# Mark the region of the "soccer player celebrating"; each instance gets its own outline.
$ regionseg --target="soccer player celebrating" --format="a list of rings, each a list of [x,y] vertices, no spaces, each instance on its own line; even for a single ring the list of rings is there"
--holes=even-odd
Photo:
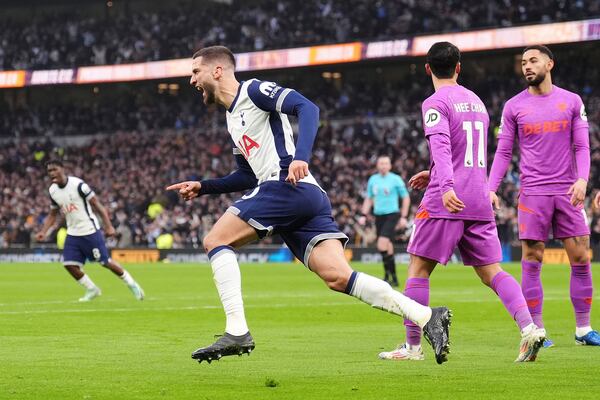
[[[345,257],[343,247],[348,238],[337,228],[331,213],[331,206],[328,198],[309,171],[308,163],[319,124],[319,110],[314,104],[294,90],[254,79],[238,83],[235,74],[235,59],[230,50],[222,46],[212,46],[200,50],[193,55],[190,84],[202,93],[204,104],[220,104],[226,108],[227,127],[233,143],[238,169],[228,176],[218,179],[183,182],[169,186],[166,190],[177,190],[184,200],[190,200],[200,195],[251,190],[229,207],[204,238],[203,244],[209,256],[215,282],[226,316],[225,333],[214,343],[195,351],[191,356],[200,362],[218,359],[225,356],[249,353],[256,347],[246,321],[242,297],[240,271],[234,250],[255,240],[279,233],[294,255],[323,280],[330,289],[348,294],[374,307],[408,318],[424,329],[425,335],[433,346],[438,364],[446,360],[449,347],[448,339],[449,309],[442,307],[433,309],[423,306],[394,290],[385,281],[352,270]],[[299,134],[296,148],[287,114],[298,116]]]
[[[388,282],[393,286],[398,286],[394,253],[393,241],[396,228],[402,229],[406,228],[408,214],[410,206],[410,198],[404,182],[401,177],[391,171],[392,166],[390,156],[379,156],[376,166],[378,173],[371,176],[368,181],[367,188],[367,194],[362,207],[362,215],[359,220],[360,225],[366,224],[366,216],[370,211],[372,206],[376,220],[377,240],[377,249],[381,253],[384,266],[384,280]],[[400,213],[398,202],[398,198],[402,199],[402,208]]]
[[[509,100],[504,107],[498,141],[498,146],[490,174],[490,196],[497,208],[499,204],[496,192],[511,161],[514,139],[519,138],[521,186],[518,208],[519,238],[522,242],[522,289],[535,322],[540,328],[544,326],[542,316],[543,290],[540,278],[545,244],[551,226],[555,238],[563,241],[571,266],[570,296],[574,308],[576,323],[575,340],[577,344],[600,346],[600,333],[591,329],[590,318],[593,290],[589,250],[589,229],[583,205],[590,168],[589,136],[587,118],[582,100],[578,95],[553,85],[551,75],[554,64],[553,53],[545,46],[538,45],[525,48],[522,54],[522,71],[529,87]],[[547,341],[544,346],[552,346],[551,342]]]
[[[429,277],[438,263],[446,264],[457,245],[465,265],[473,266],[481,281],[496,293],[521,330],[521,344],[517,362],[534,361],[544,339],[544,332],[534,324],[519,285],[515,279],[500,267],[501,249],[492,208],[489,198],[486,163],[486,151],[489,116],[483,103],[475,93],[457,84],[457,78],[460,71],[460,53],[457,47],[447,42],[437,42],[428,50],[426,71],[431,78],[436,92],[422,103],[423,124],[431,155],[430,171],[422,172],[408,182],[415,188],[428,187],[415,218],[415,225],[408,249],[411,256],[406,284],[405,295],[423,304],[429,304]],[[381,353],[379,358],[399,360],[423,360],[423,355],[420,343],[421,333],[419,327],[407,320],[407,343],[392,351]]]
[[[36,234],[36,239],[41,242],[55,223],[60,210],[66,216],[67,232],[63,253],[63,264],[66,269],[86,290],[85,295],[78,300],[85,303],[101,295],[101,291],[85,273],[82,268],[87,260],[99,262],[122,279],[138,300],[143,300],[144,292],[140,286],[125,269],[109,257],[102,232],[95,212],[101,216],[106,235],[110,237],[116,234],[111,222],[107,211],[89,186],[82,180],[76,177],[66,175],[61,161],[51,160],[46,163],[47,172],[52,182],[49,191],[52,204],[50,213],[46,219],[40,232]]]

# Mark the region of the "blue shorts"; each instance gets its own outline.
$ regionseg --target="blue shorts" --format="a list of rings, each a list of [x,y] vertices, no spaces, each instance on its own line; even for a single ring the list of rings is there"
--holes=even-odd
[[[109,259],[109,255],[105,243],[104,237],[101,231],[99,230],[92,234],[83,236],[77,236],[67,235],[65,242],[63,253],[63,265],[75,265],[81,267],[85,264],[86,260],[94,261],[106,264]]]
[[[318,186],[308,183],[300,183],[296,186],[286,182],[278,181],[267,181],[245,195],[234,203],[227,211],[236,215],[252,226],[258,234],[260,239],[274,234],[279,234],[293,254],[309,268],[308,261],[313,248],[322,241],[328,239],[339,239],[344,246],[348,242],[348,237],[340,231],[332,216],[331,204],[326,194]]]

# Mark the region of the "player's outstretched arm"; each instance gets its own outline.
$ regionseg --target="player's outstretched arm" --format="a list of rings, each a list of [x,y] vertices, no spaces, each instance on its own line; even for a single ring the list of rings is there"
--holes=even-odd
[[[115,236],[116,232],[112,224],[108,211],[101,203],[95,195],[89,200],[90,204],[95,212],[99,214],[102,220],[105,236],[109,237]]]
[[[198,196],[202,186],[201,182],[195,181],[183,181],[185,182],[180,182],[166,187],[165,190],[171,190],[178,191],[178,193],[184,200],[189,201]]]
[[[58,211],[58,209],[54,208],[53,207],[50,212],[48,216],[47,216],[41,229],[35,236],[38,242],[43,241],[46,237],[49,231],[54,225],[57,219]]]
[[[174,184],[167,187],[166,190],[177,190],[179,194],[184,200],[188,201],[200,195],[209,194],[218,194],[245,191],[253,188],[257,186],[258,181],[253,171],[248,163],[242,155],[235,154],[236,163],[238,168],[229,175],[220,178],[204,180],[200,182],[196,181],[187,181]]]

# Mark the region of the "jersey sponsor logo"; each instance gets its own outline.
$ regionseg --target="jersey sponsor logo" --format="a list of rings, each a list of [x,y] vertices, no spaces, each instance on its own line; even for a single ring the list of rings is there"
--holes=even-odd
[[[259,89],[261,93],[270,98],[273,99],[277,93],[281,90],[281,86],[279,86],[274,82],[263,82],[259,85]]]
[[[242,136],[242,140],[238,141],[239,148],[240,148],[245,158],[247,159],[249,158],[251,154],[251,150],[254,148],[260,148],[260,145],[255,141],[245,134]]]
[[[525,123],[523,126],[523,133],[526,135],[536,134],[555,133],[563,131],[567,129],[569,124],[568,120],[558,120],[556,121],[546,121],[534,123]]]
[[[583,121],[588,121],[587,116],[586,109],[585,111],[585,107],[582,103],[580,110],[580,116]]]
[[[436,110],[432,108],[426,111],[424,119],[425,121],[425,125],[428,127],[432,127],[436,125],[440,122],[441,118],[441,117],[440,113]]]
[[[78,208],[74,203],[71,203],[63,205],[62,210],[65,214],[67,214],[73,212],[78,211]]]

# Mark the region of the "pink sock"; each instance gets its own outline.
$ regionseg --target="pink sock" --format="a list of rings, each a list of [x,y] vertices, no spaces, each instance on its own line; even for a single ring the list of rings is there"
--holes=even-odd
[[[493,277],[491,284],[491,288],[495,291],[505,307],[517,324],[521,330],[532,323],[533,321],[522,293],[521,288],[516,280],[511,275],[504,271],[501,271]]]
[[[429,278],[409,278],[406,282],[404,295],[423,305],[429,305]],[[421,331],[420,327],[409,320],[405,319],[404,324],[406,327],[406,331],[407,343],[410,345],[419,345],[421,342]]]
[[[583,327],[590,326],[590,316],[593,293],[591,266],[589,263],[584,265],[571,265],[570,296],[574,308],[577,327]]]
[[[522,291],[528,306],[532,319],[537,326],[543,328],[544,326],[542,315],[544,296],[543,288],[540,280],[542,264],[538,262],[522,260]]]

